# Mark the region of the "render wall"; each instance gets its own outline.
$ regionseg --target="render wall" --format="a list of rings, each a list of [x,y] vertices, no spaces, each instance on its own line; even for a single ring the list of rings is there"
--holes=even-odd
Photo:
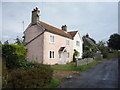
[[[26,44],[27,50],[28,61],[42,63],[43,61],[43,48],[44,44],[43,39],[44,41],[44,35],[43,34],[38,37],[32,41],[31,41],[31,40],[43,32],[42,28],[38,27],[40,26],[34,25],[30,27],[25,31],[24,36],[25,34],[25,41],[26,43],[30,41],[32,42],[28,43],[27,46]]]
[[[43,52],[44,58],[44,62],[42,63],[47,64],[53,65],[56,64],[60,63],[59,62],[59,52],[58,52],[61,47],[66,47],[67,51],[71,54],[69,56],[71,57],[67,58],[67,62],[71,62],[73,59],[73,40],[70,39],[59,35],[54,34],[49,32],[45,32],[44,35],[44,54]],[[49,52],[50,50],[54,50],[55,52],[55,58],[54,59],[50,59],[49,56]],[[55,39],[55,43],[50,43],[49,38],[50,35],[54,35]],[[70,41],[70,45],[68,47],[66,44],[66,40],[69,40]]]
[[[73,45],[74,49],[76,49],[79,53],[79,54],[78,58],[82,58],[83,50],[83,43],[82,39],[79,34],[78,31],[74,37],[74,39],[73,43],[74,41]],[[79,41],[80,42],[80,46],[76,46],[76,41]]]

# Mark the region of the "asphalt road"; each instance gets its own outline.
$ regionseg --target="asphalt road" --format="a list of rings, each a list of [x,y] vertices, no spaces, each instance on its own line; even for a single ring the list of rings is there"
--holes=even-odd
[[[78,74],[74,76],[73,77],[73,78],[69,80],[64,82],[59,86],[57,87],[62,88],[118,88],[118,59],[116,58],[109,60],[103,62],[92,68]]]

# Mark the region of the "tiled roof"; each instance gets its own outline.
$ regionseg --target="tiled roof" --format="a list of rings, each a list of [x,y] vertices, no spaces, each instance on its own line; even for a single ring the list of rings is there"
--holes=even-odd
[[[68,37],[68,38],[72,39],[72,37],[70,33],[66,32],[65,32],[61,29],[59,29],[53,26],[47,24],[41,21],[38,23],[43,26],[44,29],[45,27],[45,31],[46,30],[53,33],[64,36],[64,37]]]
[[[70,31],[72,32],[67,32],[73,37],[74,37],[78,31]]]

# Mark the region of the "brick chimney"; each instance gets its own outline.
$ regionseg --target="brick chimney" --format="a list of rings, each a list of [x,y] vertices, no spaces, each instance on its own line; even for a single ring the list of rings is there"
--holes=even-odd
[[[31,22],[32,24],[36,24],[39,20],[39,16],[40,12],[37,7],[32,11],[32,17]]]
[[[62,25],[61,29],[65,31],[66,33],[67,31],[67,26],[66,25]]]

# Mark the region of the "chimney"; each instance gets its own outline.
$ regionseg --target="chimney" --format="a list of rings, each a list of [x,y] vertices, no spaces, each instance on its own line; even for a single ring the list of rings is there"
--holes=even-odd
[[[67,26],[66,25],[62,25],[61,29],[65,31],[66,33],[67,31]]]
[[[37,24],[35,23],[39,22],[39,14],[40,12],[37,7],[32,11],[32,16],[31,23],[33,24]]]

